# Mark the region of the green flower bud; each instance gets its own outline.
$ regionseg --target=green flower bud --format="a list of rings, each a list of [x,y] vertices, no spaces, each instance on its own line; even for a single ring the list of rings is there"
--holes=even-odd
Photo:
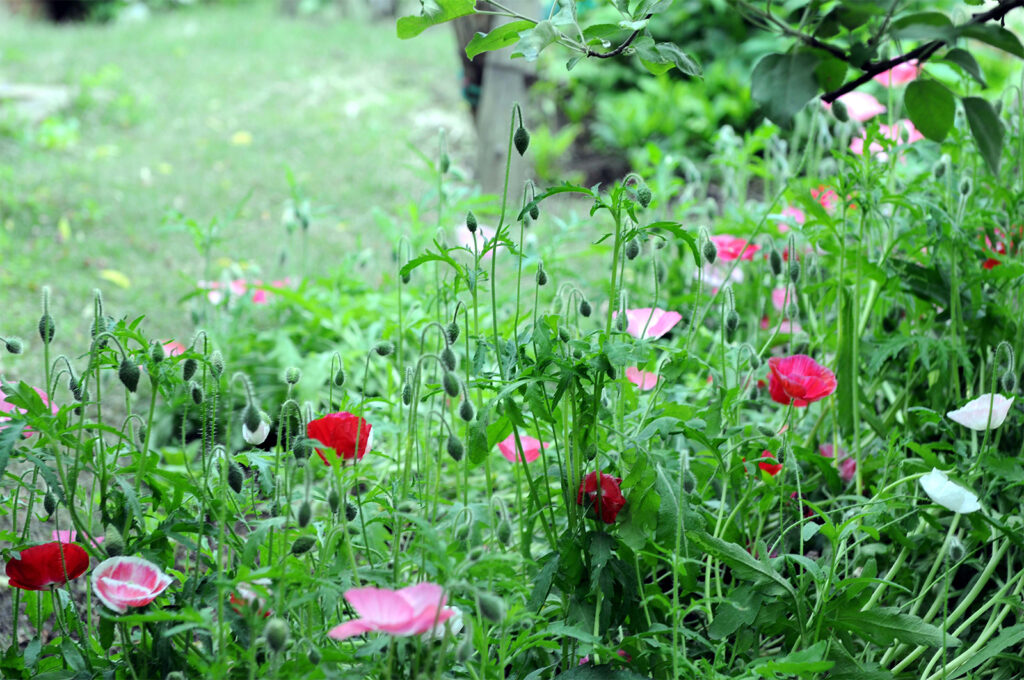
[[[334,385],[337,387],[342,387],[344,384],[346,379],[346,375],[343,367],[339,367],[333,378]]]
[[[347,522],[353,522],[358,516],[358,512],[357,508],[354,504],[350,503],[346,503],[345,513]]]
[[[302,373],[300,369],[296,367],[290,367],[285,369],[282,376],[284,381],[287,385],[295,385],[300,381]]]
[[[548,282],[548,277],[543,267],[543,265],[539,265],[537,271],[536,278],[536,282],[538,286],[545,286]]]
[[[120,380],[128,391],[134,393],[137,389],[141,372],[138,365],[132,361],[128,357],[124,357],[120,364],[118,374]]]
[[[488,593],[478,592],[476,596],[476,604],[482,616],[493,624],[498,624],[502,622],[505,616],[505,606],[502,600],[496,596]]]
[[[140,425],[137,434],[137,441],[140,446],[144,446],[146,441],[147,429],[145,425]]]
[[[262,421],[258,409],[254,407],[252,403],[248,403],[243,410],[242,415],[243,424],[247,427],[250,432],[254,432],[259,429]]]
[[[511,538],[512,532],[512,527],[510,523],[507,519],[503,519],[499,522],[496,533],[499,542],[504,545],[508,544]]]
[[[442,175],[447,174],[450,168],[450,156],[446,153],[442,153],[440,157],[440,171]]]
[[[298,460],[303,460],[307,458],[311,455],[314,448],[313,442],[309,439],[305,437],[298,437],[293,441],[292,448],[293,456]]]
[[[182,371],[182,377],[185,382],[189,381],[195,374],[197,372],[198,364],[197,360],[193,358],[188,358],[183,362]]]
[[[616,315],[615,322],[615,327],[617,331],[621,332],[625,332],[628,327],[627,318],[624,313],[620,312],[620,313]]]
[[[454,461],[458,462],[462,460],[464,453],[464,447],[462,442],[458,437],[453,434],[450,434],[447,441],[447,451],[449,455]]]
[[[24,348],[23,342],[18,338],[11,337],[4,340],[6,350],[11,354],[17,355],[22,353]]]
[[[460,392],[460,383],[458,377],[453,373],[449,371],[444,373],[442,380],[442,384],[446,393],[452,397],[458,396]]]
[[[413,396],[413,387],[411,383],[405,382],[402,387],[401,394],[401,398],[404,405],[409,406],[411,403]]]
[[[771,270],[774,276],[780,276],[783,270],[783,260],[782,256],[777,249],[773,245],[769,254],[769,262]]]
[[[592,309],[590,304],[585,298],[580,302],[579,309],[579,313],[584,317],[588,317],[591,315]]]
[[[521,124],[515,132],[513,137],[514,145],[520,156],[524,155],[528,148],[530,141],[530,136],[527,130],[522,125]]]
[[[75,376],[71,375],[68,381],[68,388],[75,400],[81,402],[84,396],[81,384]]]
[[[197,405],[202,404],[204,400],[204,393],[202,387],[194,381],[190,381],[189,385],[190,395],[193,401]]]
[[[297,515],[297,523],[300,528],[305,528],[309,523],[311,519],[311,514],[312,510],[309,501],[303,501],[299,508]]]
[[[639,255],[640,249],[640,245],[637,239],[633,238],[626,243],[625,250],[625,255],[628,260],[632,261]]]
[[[1000,388],[1002,392],[1012,395],[1017,391],[1017,378],[1016,373],[1011,370],[1007,370],[1000,378]]]
[[[225,369],[225,364],[223,356],[219,350],[215,350],[210,356],[210,365],[214,378],[219,380]]]
[[[531,203],[528,210],[528,213],[531,219],[535,221],[539,218],[539,206],[535,203]]]
[[[734,333],[738,328],[740,320],[739,314],[734,310],[729,310],[726,315],[725,326],[727,333]]]
[[[295,555],[301,555],[311,550],[317,542],[314,536],[301,536],[293,542],[290,552]]]
[[[477,562],[485,555],[487,551],[484,546],[475,546],[469,550],[466,556],[466,559],[471,562]]]
[[[336,489],[331,489],[328,494],[327,501],[332,513],[337,513],[340,506],[340,495]]]
[[[400,275],[401,281],[404,285],[410,283],[411,279],[411,273],[409,272],[405,272]]]
[[[717,257],[717,248],[712,240],[709,240],[704,243],[702,250],[703,256],[708,264],[713,264]]]
[[[472,404],[469,400],[464,400],[460,403],[458,411],[460,418],[467,422],[472,421],[474,416],[474,408]]]
[[[446,346],[440,353],[440,359],[442,364],[447,371],[454,371],[457,366],[457,358],[450,346]]]
[[[44,496],[43,503],[44,510],[47,516],[52,516],[56,510],[58,504],[57,499],[53,493],[48,491]]]
[[[244,473],[241,466],[237,462],[233,462],[229,465],[228,472],[228,486],[236,493],[240,493],[242,489],[244,477]]]
[[[281,652],[285,647],[288,641],[290,631],[286,621],[278,617],[274,617],[269,620],[265,626],[264,633],[269,649],[275,653]]]
[[[568,343],[571,339],[571,337],[567,329],[561,326],[558,330],[558,337],[560,341],[564,343]]]
[[[453,321],[445,326],[445,334],[449,344],[454,344],[458,340],[460,333],[460,327],[456,321]]]
[[[322,659],[321,654],[317,647],[311,645],[307,653],[307,658],[311,665],[316,666],[320,663]]]
[[[161,363],[166,357],[166,353],[162,344],[154,341],[151,345],[150,350],[150,358],[155,363]]]
[[[472,233],[476,233],[478,226],[477,218],[472,211],[468,211],[466,215],[465,222],[467,229]]]
[[[380,341],[374,346],[373,351],[381,357],[385,357],[393,353],[395,350],[394,344],[388,341]]]
[[[103,547],[109,556],[118,556],[123,554],[125,546],[124,539],[121,534],[113,524],[105,526]]]
[[[971,194],[973,189],[973,185],[972,181],[970,177],[964,177],[959,184],[959,192],[962,196],[966,197]]]
[[[792,256],[789,265],[789,279],[794,284],[798,283],[801,276],[801,266],[799,260]]]
[[[652,202],[653,196],[652,192],[646,184],[641,184],[637,189],[637,197],[638,201],[643,208],[647,208],[650,204]]]
[[[38,326],[38,332],[44,344],[49,344],[52,342],[55,332],[55,323],[52,317],[49,313],[44,313],[40,319]]]

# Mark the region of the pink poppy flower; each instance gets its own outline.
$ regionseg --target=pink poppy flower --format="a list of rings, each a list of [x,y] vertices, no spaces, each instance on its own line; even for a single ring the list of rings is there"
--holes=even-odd
[[[881,124],[879,128],[882,137],[890,140],[897,145],[906,144],[911,144],[924,139],[923,135],[913,124],[910,120],[905,119],[898,121],[892,126]],[[873,141],[868,149],[875,157],[884,162],[888,157],[880,143]],[[856,137],[851,140],[850,150],[857,155],[864,155],[864,137]]]
[[[455,612],[454,608],[445,606],[446,598],[442,587],[432,583],[421,583],[395,591],[370,587],[350,589],[343,594],[345,598],[360,617],[336,626],[328,632],[328,636],[337,640],[343,640],[353,636],[369,632],[383,632],[395,636],[406,636],[423,634],[446,622]]]
[[[779,311],[783,311],[785,308],[790,297],[787,294],[787,288],[783,287],[773,288],[771,295],[771,300],[774,308]]]
[[[911,60],[897,65],[885,72],[875,75],[873,79],[884,86],[889,87],[902,85],[910,82],[916,79],[922,70],[917,60]]]
[[[793,206],[788,206],[782,210],[781,215],[784,217],[791,218],[798,225],[803,225],[806,220],[806,215],[800,208]],[[791,228],[789,224],[785,222],[778,222],[777,227],[780,233],[787,233]]]
[[[551,444],[526,435],[520,435],[520,441],[523,448],[522,454],[522,458],[525,462],[530,463],[538,459],[541,454],[541,448],[547,449]],[[506,459],[510,462],[517,462],[518,459],[514,434],[511,434],[498,444],[499,450]]]
[[[812,188],[810,192],[813,198],[817,200],[827,212],[831,213],[838,204],[839,200],[838,194],[832,189],[824,185],[820,185],[816,188]]]
[[[851,119],[859,122],[863,122],[883,113],[888,109],[883,105],[874,97],[868,93],[857,91],[853,91],[839,97],[838,100],[844,104]],[[831,105],[823,102],[824,107],[828,110],[831,109]]]
[[[836,390],[836,379],[834,374],[807,355],[799,354],[787,357],[772,357],[769,361],[769,392],[773,401],[788,405],[791,401],[794,407],[805,407],[810,403],[831,395]]]
[[[180,355],[187,351],[187,347],[177,341],[172,340],[162,343],[162,345],[166,356],[171,357]]]
[[[742,238],[729,235],[714,235],[709,238],[714,244],[717,250],[717,259],[728,262],[739,259],[749,261],[753,260],[755,253],[760,250],[760,246],[750,243]]]
[[[0,389],[0,413],[11,413],[16,411],[19,413],[26,413],[25,409],[17,407],[6,401],[6,396],[2,389]],[[44,404],[50,407],[52,413],[56,415],[60,409],[50,401],[47,394],[38,388],[32,387],[42,400]],[[25,428],[21,435],[26,438],[35,432],[29,428]],[[0,423],[10,421],[11,417],[0,417]],[[7,427],[4,425],[0,424],[0,432]]]
[[[664,335],[682,320],[682,316],[677,312],[664,310],[660,308],[640,308],[638,309],[627,309],[625,313],[628,320],[627,333],[639,339],[655,339]],[[613,312],[613,319],[617,318],[618,312]]]
[[[654,372],[641,371],[634,366],[626,368],[625,375],[627,380],[637,386],[640,390],[645,391],[651,390],[657,385],[659,378],[658,374]]]
[[[792,335],[802,331],[802,327],[800,324],[794,323],[789,319],[783,319],[779,324],[779,333]],[[768,316],[762,316],[760,323],[761,330],[768,330],[773,328],[773,324],[770,320]]]
[[[241,606],[252,606],[254,602],[259,611],[263,613],[264,618],[270,617],[273,613],[269,610],[264,611],[266,600],[257,591],[253,586],[258,586],[261,592],[266,592],[272,583],[271,579],[267,578],[254,579],[251,583],[241,582],[236,586],[236,592],[231,593],[229,597],[229,603],[237,614],[241,614]]]
[[[142,558],[119,556],[110,558],[98,564],[92,575],[92,587],[98,598],[109,608],[119,613],[124,613],[128,607],[141,607],[150,603],[172,583],[173,579],[165,574],[154,564]]]
[[[1004,423],[1015,398],[1011,396],[1009,399],[999,394],[986,393],[972,400],[960,408],[946,413],[947,417],[961,425],[975,431],[983,431],[997,428]]]
[[[52,538],[56,541],[69,544],[75,542],[77,537],[77,532],[74,530],[56,530],[52,532]],[[93,545],[98,547],[105,539],[103,536],[91,537],[85,535],[84,538],[86,541],[90,541]]]
[[[846,451],[839,449],[838,461],[839,473],[841,479],[848,484],[855,478],[857,466],[856,460],[848,455]],[[834,458],[834,446],[831,444],[822,444],[819,448],[820,453],[823,457]]]

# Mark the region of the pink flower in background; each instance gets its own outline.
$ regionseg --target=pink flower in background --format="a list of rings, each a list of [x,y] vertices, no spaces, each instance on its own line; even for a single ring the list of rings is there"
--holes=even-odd
[[[839,201],[839,196],[834,190],[824,185],[819,186],[810,190],[811,196],[818,201],[827,212],[831,212],[837,205]]]
[[[898,145],[903,144],[910,144],[924,139],[923,134],[918,131],[911,121],[904,119],[891,126],[883,124],[878,127],[882,136]],[[851,139],[850,150],[857,155],[863,155],[865,139],[862,135]],[[888,156],[878,142],[873,141],[870,145],[868,150],[881,161],[887,160]]]
[[[162,572],[158,566],[144,559],[136,557],[119,556],[110,558],[97,565],[92,575],[92,587],[98,598],[109,608],[119,613],[124,613],[128,607],[142,607],[151,602],[172,583],[173,579]]]
[[[859,122],[863,122],[883,113],[888,109],[883,105],[873,96],[867,93],[858,91],[854,91],[846,94],[837,99],[844,104],[851,119]],[[831,110],[831,105],[823,102],[824,107]]]
[[[787,288],[783,287],[773,289],[771,293],[771,301],[776,310],[783,311],[788,301],[787,296]]]
[[[617,655],[626,662],[628,663],[632,661],[632,656],[622,649],[617,650]],[[584,665],[590,663],[590,659],[589,654],[581,658],[578,665]]]
[[[902,85],[910,82],[916,79],[921,71],[921,67],[916,59],[911,61],[898,64],[889,70],[874,76],[873,79],[884,86],[889,87]]]
[[[653,389],[657,385],[659,378],[658,373],[643,371],[634,366],[626,368],[625,375],[627,380],[637,386],[640,390],[645,391]]]
[[[742,238],[729,235],[714,235],[709,238],[714,244],[717,250],[717,259],[728,262],[739,259],[749,261],[753,260],[754,255],[761,247],[751,243]]]
[[[848,484],[855,478],[857,466],[856,460],[848,455],[846,451],[839,449],[838,464],[840,478]],[[819,446],[819,451],[822,456],[829,458],[835,457],[834,452],[834,445],[830,444],[823,444]]]
[[[367,632],[383,632],[395,636],[405,636],[423,634],[442,624],[455,614],[454,608],[445,606],[446,600],[442,587],[432,583],[422,583],[395,591],[370,587],[350,589],[343,594],[345,598],[356,612],[360,618],[340,624],[328,632],[328,636],[338,641]]]
[[[56,541],[63,543],[75,543],[77,536],[77,532],[74,530],[56,530],[52,532],[52,538]],[[84,537],[85,541],[89,541],[95,546],[97,546],[104,541],[104,536],[92,537],[85,535]]]
[[[474,250],[474,234],[469,231],[464,224],[460,224],[456,229],[456,240],[458,245],[464,247],[472,253]],[[496,231],[492,228],[479,225],[475,234],[476,252],[481,252],[487,240],[494,238]],[[485,254],[481,256],[481,261],[489,260],[495,250],[491,249]]]
[[[161,344],[167,357],[172,357],[180,355],[187,351],[187,347],[177,341],[171,340]]]
[[[0,413],[11,413],[16,411],[19,413],[26,413],[25,409],[17,407],[6,401],[6,396],[2,389],[0,389]],[[58,414],[59,408],[50,402],[47,394],[38,388],[34,387],[32,389],[39,395],[45,405],[49,406],[53,414]],[[27,427],[22,433],[23,437],[29,437],[34,431]],[[11,420],[11,417],[0,417],[0,423]],[[6,429],[5,425],[0,424],[0,430]]]
[[[772,357],[769,361],[769,390],[772,400],[778,403],[788,405],[792,401],[793,407],[805,407],[810,403],[824,398],[834,393],[836,386],[836,378],[832,372],[807,355],[798,354],[786,357]]]
[[[638,309],[627,309],[625,313],[628,320],[627,333],[639,339],[655,339],[664,335],[682,320],[682,316],[678,312],[665,310],[658,308],[640,308]],[[613,319],[617,318],[618,312],[613,312]]]
[[[522,435],[519,437],[523,448],[522,458],[526,463],[530,463],[538,459],[541,454],[541,446],[545,449],[549,447],[551,443],[543,442],[530,436]],[[514,434],[511,434],[498,444],[499,450],[505,458],[511,462],[516,462],[520,458],[517,454]]]
[[[201,280],[197,282],[197,287],[207,291],[207,297],[211,304],[217,305],[225,300],[224,290],[225,286],[221,282]],[[250,285],[262,286],[263,282],[258,279],[253,280],[251,284],[244,278],[238,278],[228,282],[226,287],[231,299],[241,298],[247,295]],[[272,294],[264,288],[255,289],[250,298],[254,304],[267,304]],[[273,289],[279,289],[287,287],[291,282],[289,278],[275,280],[268,286]]]
[[[794,206],[788,206],[782,210],[781,215],[784,217],[792,218],[797,225],[804,225],[806,218],[805,213],[800,209]],[[790,225],[785,222],[778,222],[777,226],[780,233],[785,233],[791,230]]]

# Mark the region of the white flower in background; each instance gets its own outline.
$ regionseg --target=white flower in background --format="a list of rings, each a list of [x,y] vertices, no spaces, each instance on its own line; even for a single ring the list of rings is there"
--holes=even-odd
[[[930,472],[921,477],[919,481],[923,489],[931,500],[954,512],[961,513],[969,513],[981,509],[977,495],[971,491],[950,481],[946,473],[934,467]]]
[[[959,409],[946,413],[947,417],[967,428],[977,431],[996,428],[1003,424],[1014,401],[1014,396],[1008,399],[1000,394],[984,394],[969,402]]]
[[[444,607],[443,610],[452,612],[451,616],[445,621],[436,625],[422,634],[421,638],[426,642],[442,640],[447,632],[450,638],[454,638],[462,631],[464,626],[462,610],[456,607]]]
[[[251,445],[258,446],[262,444],[268,437],[270,430],[269,424],[261,418],[260,424],[255,431],[250,431],[244,422],[242,425],[242,434],[245,441]]]

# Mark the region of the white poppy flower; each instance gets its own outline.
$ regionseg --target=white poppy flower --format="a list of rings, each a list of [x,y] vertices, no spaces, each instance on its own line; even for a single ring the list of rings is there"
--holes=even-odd
[[[447,630],[448,635],[453,638],[462,632],[464,626],[462,610],[456,607],[444,607],[443,610],[448,610],[452,611],[452,615],[445,621],[434,626],[422,634],[421,637],[425,642],[429,642],[443,639]]]
[[[931,500],[954,512],[963,513],[969,513],[981,509],[977,495],[971,491],[950,481],[946,473],[934,467],[930,472],[921,477],[919,481],[923,489]]]
[[[994,429],[1003,424],[1014,401],[1014,396],[1008,399],[1000,394],[984,394],[967,403],[962,408],[946,413],[947,417],[968,428],[977,431],[983,431],[987,429]]]
[[[242,425],[242,434],[245,441],[251,445],[258,446],[262,444],[268,437],[270,430],[269,424],[265,421],[261,419],[260,424],[255,431],[250,431],[244,422]]]

